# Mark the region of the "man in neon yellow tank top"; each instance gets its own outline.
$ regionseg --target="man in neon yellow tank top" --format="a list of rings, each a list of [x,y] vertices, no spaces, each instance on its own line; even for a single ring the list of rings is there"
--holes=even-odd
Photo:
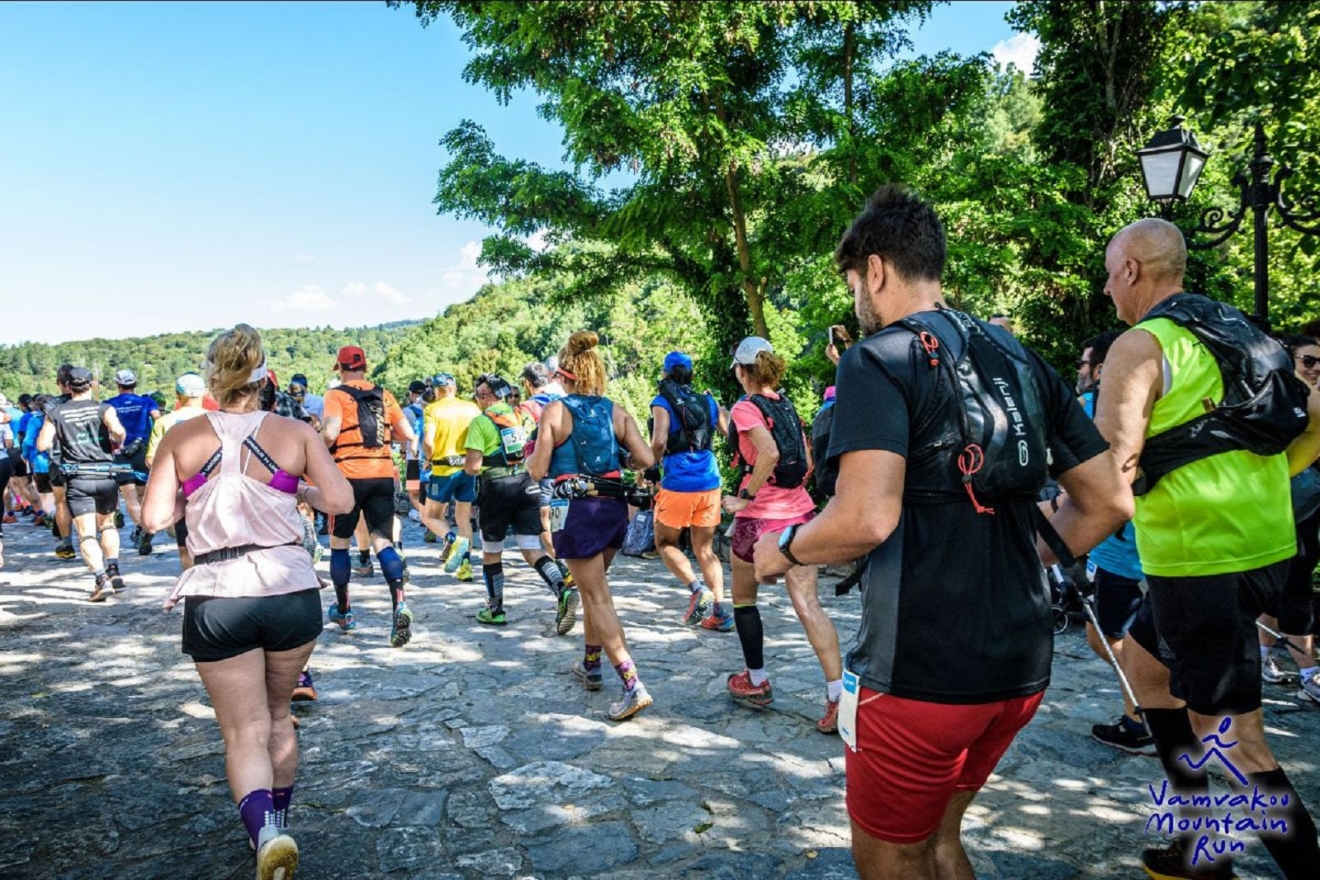
[[[1204,794],[1209,790],[1203,760],[1217,739],[1234,787],[1288,798],[1288,807],[1271,807],[1270,819],[1284,819],[1290,832],[1261,838],[1287,878],[1313,877],[1320,858],[1314,823],[1265,742],[1255,618],[1277,598],[1296,546],[1289,491],[1289,453],[1263,457],[1244,450],[1226,452],[1191,462],[1167,474],[1137,500],[1135,521],[1140,553],[1151,589],[1129,632],[1132,647],[1122,657],[1169,780],[1169,794]],[[1146,218],[1121,230],[1106,248],[1106,294],[1113,299],[1120,321],[1133,326],[1113,344],[1106,362],[1104,392],[1097,404],[1096,421],[1129,480],[1135,479],[1145,440],[1207,411],[1205,401],[1222,402],[1224,391],[1218,362],[1190,331],[1165,318],[1142,320],[1157,304],[1182,291],[1187,249],[1179,229],[1166,221]],[[1145,850],[1142,866],[1154,878],[1232,878],[1232,860],[1207,848],[1210,840],[1196,832],[1176,838],[1171,847]],[[1320,421],[1312,394],[1312,427],[1292,445],[1311,447]]]

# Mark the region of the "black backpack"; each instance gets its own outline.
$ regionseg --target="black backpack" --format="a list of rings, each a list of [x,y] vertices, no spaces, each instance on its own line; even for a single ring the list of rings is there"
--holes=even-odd
[[[1265,457],[1281,453],[1306,429],[1308,387],[1294,375],[1292,360],[1280,344],[1251,323],[1239,310],[1200,294],[1178,293],[1161,302],[1143,317],[1141,322],[1164,317],[1193,333],[1219,363],[1225,395],[1221,402],[1206,401],[1207,412],[1146,440],[1139,461],[1139,474],[1133,486],[1134,495],[1145,495],[1166,474],[1189,463],[1224,452],[1245,450]]]
[[[337,447],[352,446],[361,446],[367,448],[379,448],[385,445],[388,441],[382,388],[374,385],[369,389],[359,389],[346,385],[341,385],[336,388],[354,399],[357,407],[357,426],[360,436],[360,443],[337,443]]]
[[[1047,413],[1036,373],[1024,347],[1008,333],[955,310],[941,309],[935,312],[916,313],[895,323],[916,334],[930,369],[942,369],[955,391],[960,419],[956,433],[940,441],[958,444],[957,475],[979,513],[994,513],[994,508],[983,505],[979,499],[1013,498],[1034,499],[1048,478]]]
[[[814,477],[816,487],[824,496],[831,497],[835,494],[838,475],[837,463],[828,460],[828,450],[834,417],[835,401],[832,399],[825,402],[813,419],[811,430],[811,439],[813,458],[816,466]]]
[[[809,469],[802,422],[787,395],[781,391],[779,399],[775,400],[761,395],[751,395],[747,397],[765,417],[779,453],[779,459],[768,482],[779,488],[790,489],[799,487],[804,484]],[[733,453],[733,463],[740,468],[743,476],[753,471],[753,466],[743,461],[739,448],[738,430],[730,421],[729,440]]]
[[[662,380],[659,384],[659,395],[665,400],[675,417],[667,439],[665,451],[667,455],[685,452],[701,452],[711,450],[712,439],[709,401],[706,395],[694,392],[690,386],[681,385],[670,380]]]

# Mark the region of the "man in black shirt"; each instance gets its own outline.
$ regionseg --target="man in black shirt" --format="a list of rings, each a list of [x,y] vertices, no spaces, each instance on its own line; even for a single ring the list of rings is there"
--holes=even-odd
[[[95,587],[89,599],[99,603],[124,586],[118,565],[119,535],[114,520],[119,497],[114,471],[114,448],[123,444],[126,433],[112,406],[93,399],[93,374],[88,368],[74,367],[68,373],[67,386],[71,399],[56,405],[51,409],[36,441],[37,450],[48,451],[58,438],[61,453],[60,466],[66,478],[65,492],[84,561],[95,577]]]
[[[952,318],[944,317],[940,281],[945,255],[944,231],[931,206],[900,187],[886,186],[876,193],[841,242],[835,258],[849,285],[866,339],[845,352],[838,367],[836,409],[828,457],[838,464],[838,492],[815,521],[759,540],[755,552],[756,573],[762,581],[779,576],[794,563],[838,563],[866,556],[862,624],[847,663],[840,731],[847,744],[847,784],[855,863],[861,878],[968,880],[974,876],[959,837],[962,815],[1018,731],[1030,720],[1049,681],[1053,622],[1042,562],[1054,556],[1037,542],[1034,500],[1029,494],[971,498],[957,462],[968,441],[960,438],[959,388],[944,367],[934,368],[930,345],[951,358],[962,346]],[[1025,365],[1022,381],[1031,383],[1042,408],[1028,429],[1049,448],[1050,470],[1070,493],[1053,524],[1073,554],[1089,549],[1131,515],[1131,497],[1105,444],[1056,372],[1002,329],[977,322],[974,327]],[[935,338],[892,324],[911,315],[929,322]]]

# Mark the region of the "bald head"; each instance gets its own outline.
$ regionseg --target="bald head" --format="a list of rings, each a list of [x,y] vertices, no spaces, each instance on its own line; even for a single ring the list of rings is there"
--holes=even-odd
[[[1123,256],[1137,261],[1155,283],[1181,285],[1186,269],[1187,253],[1185,241],[1181,231],[1173,223],[1157,218],[1145,218],[1129,225],[1120,231],[1110,242],[1110,246]]]

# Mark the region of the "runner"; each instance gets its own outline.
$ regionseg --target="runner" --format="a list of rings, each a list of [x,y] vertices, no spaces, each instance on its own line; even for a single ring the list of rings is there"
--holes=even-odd
[[[329,513],[344,513],[353,506],[353,493],[312,428],[259,410],[258,397],[268,373],[258,333],[242,323],[213,340],[207,353],[207,382],[222,411],[175,423],[157,446],[143,510],[145,528],[160,532],[175,522],[180,491],[196,565],[182,574],[164,607],[168,612],[182,597],[184,605],[182,651],[191,656],[209,696],[225,742],[227,774],[232,795],[256,856],[258,880],[292,880],[298,863],[298,847],[286,831],[298,760],[298,746],[289,711],[291,694],[321,631],[318,580],[301,543],[303,530],[295,502],[303,500]],[[189,379],[185,407],[194,407]],[[304,473],[316,483],[312,487],[298,481]]]
[[[308,417],[313,428],[320,430],[324,417],[324,400],[322,396],[309,393],[307,379],[305,375],[298,373],[292,376],[286,392],[300,404]]]
[[[153,463],[161,441],[167,432],[180,423],[204,415],[207,411],[203,405],[203,400],[206,394],[205,380],[196,373],[190,372],[180,375],[176,381],[176,406],[156,420],[149,436],[145,451],[145,464],[148,472]],[[187,524],[185,519],[179,519],[173,525],[181,567],[185,571],[193,566],[192,554],[187,545]]]
[[[959,386],[949,378],[970,337],[966,315],[944,319],[940,282],[945,256],[944,231],[932,207],[899,186],[878,190],[844,236],[834,257],[851,290],[864,337],[841,357],[829,455],[838,465],[837,493],[812,522],[761,536],[755,547],[756,576],[770,580],[797,566],[847,562],[869,554],[863,581],[861,628],[849,658],[847,705],[840,710],[840,732],[847,746],[847,807],[852,820],[853,854],[859,877],[922,880],[974,877],[960,837],[963,814],[1016,734],[1033,714],[1048,683],[1052,649],[1052,617],[1035,535],[1035,493],[980,499],[980,513],[955,463],[971,438],[963,438]],[[997,328],[978,322],[969,326],[1030,369],[1011,378],[1042,393],[1046,417],[1025,427],[1035,439],[1048,438],[1054,472],[1071,494],[1053,521],[1066,543],[1079,551],[1096,543],[1130,514],[1113,460],[1068,388],[1046,364]],[[940,335],[894,324],[908,317],[930,322]]]
[[[421,494],[422,478],[422,463],[420,459],[420,439],[404,444],[405,468],[405,486],[411,506],[416,515],[415,519],[420,522],[423,507]],[[424,398],[429,388],[422,380],[414,380],[409,387],[409,404],[402,408],[417,439],[423,437],[423,419],[426,402]],[[425,543],[433,543],[437,537],[423,525]]]
[[[465,470],[467,433],[472,421],[481,415],[481,408],[474,403],[458,398],[455,377],[448,373],[441,373],[434,377],[432,387],[436,400],[425,408],[423,422],[422,458],[430,462],[430,476],[426,489],[427,502],[422,513],[424,525],[437,535],[446,534],[446,547],[442,552],[446,572],[455,573],[461,582],[473,579],[469,552],[472,536],[472,505],[476,497],[476,482]],[[455,509],[455,522],[451,528],[444,520],[446,509],[452,502]]]
[[[404,562],[393,544],[395,469],[391,452],[391,437],[408,443],[416,439],[394,395],[365,379],[367,360],[360,346],[344,346],[338,352],[335,364],[342,382],[325,396],[325,414],[322,435],[339,468],[353,488],[354,506],[350,512],[335,516],[331,527],[331,575],[337,599],[328,612],[329,619],[346,631],[356,627],[348,596],[350,565],[348,547],[360,517],[365,517],[370,542],[391,592],[392,624],[389,640],[392,647],[404,647],[411,639],[412,612],[407,606],[404,593]]]
[[[573,332],[557,359],[557,374],[566,384],[569,395],[548,405],[542,413],[536,446],[527,467],[533,479],[554,478],[573,499],[557,498],[552,516],[554,544],[559,557],[566,561],[581,592],[583,605],[584,656],[571,667],[589,691],[602,688],[601,657],[603,650],[623,683],[622,697],[610,705],[607,717],[615,721],[627,720],[652,704],[653,699],[641,681],[627,647],[624,631],[615,611],[606,572],[626,533],[628,510],[620,478],[626,449],[628,465],[635,469],[653,466],[654,458],[631,415],[603,396],[606,389],[605,364],[595,349],[599,340],[593,331]],[[585,495],[570,489],[576,483],[590,483],[596,493],[606,489],[606,494]]]
[[[71,400],[52,407],[35,443],[39,451],[49,451],[58,439],[60,450],[60,468],[66,479],[65,492],[82,556],[96,583],[88,601],[101,602],[125,586],[119,567],[119,534],[114,518],[118,505],[118,487],[114,474],[114,447],[124,443],[125,431],[113,408],[93,399],[93,373],[85,367],[75,367],[69,370],[66,386]]]
[[[715,432],[728,433],[727,417],[711,395],[692,392],[692,362],[690,356],[674,350],[665,357],[658,395],[651,402],[651,448],[654,456],[662,461],[662,475],[655,501],[655,541],[660,557],[670,572],[689,590],[690,597],[683,623],[721,632],[734,630],[733,611],[725,606],[722,563],[713,550],[714,533],[721,520],[721,475],[711,447]],[[705,581],[698,579],[679,544],[683,530],[688,528],[692,549]]]
[[[1288,879],[1315,877],[1320,858],[1314,822],[1267,745],[1261,707],[1261,675],[1255,619],[1279,597],[1297,546],[1289,492],[1290,461],[1301,471],[1320,451],[1320,393],[1310,390],[1311,425],[1284,454],[1261,456],[1241,447],[1200,458],[1172,469],[1137,499],[1135,521],[1138,544],[1150,591],[1130,630],[1123,661],[1173,791],[1188,799],[1209,792],[1203,764],[1180,763],[1179,756],[1202,756],[1204,737],[1220,735],[1228,724],[1236,746],[1232,763],[1251,786],[1282,804],[1270,807],[1270,819],[1286,822],[1287,834],[1261,834],[1262,842]],[[1147,315],[1177,295],[1188,308],[1209,309],[1208,300],[1182,292],[1187,253],[1182,233],[1171,222],[1151,218],[1127,226],[1110,241],[1105,253],[1106,289],[1121,321],[1132,326],[1110,349],[1095,423],[1109,440],[1128,480],[1149,479],[1152,438],[1205,414],[1226,396],[1220,363],[1195,334],[1169,318]],[[1211,865],[1192,865],[1197,835],[1183,834],[1168,847],[1143,851],[1143,867],[1156,878],[1232,877],[1232,857],[1217,857]],[[1225,333],[1251,334],[1245,318],[1231,314],[1215,321]],[[1202,813],[1184,813],[1191,822]]]
[[[72,518],[66,496],[66,480],[59,466],[61,462],[58,435],[50,449],[50,467],[49,474],[55,511],[55,520],[52,531],[57,540],[55,556],[62,560],[74,560],[78,555],[72,546]],[[56,383],[61,395],[48,398],[43,412],[49,423],[49,414],[54,407],[67,402],[71,399],[67,383],[73,365],[65,363],[57,369]]]
[[[521,383],[525,393],[518,409],[539,425],[540,417],[546,405],[563,397],[562,387],[555,383],[549,369],[542,363],[535,362],[525,366],[521,374]],[[571,587],[575,585],[566,564],[556,558],[550,527],[550,507],[553,500],[553,480],[546,478],[539,481],[542,526],[541,541],[543,550],[554,559],[567,585]],[[537,437],[534,430],[530,438],[533,445]]]
[[[51,478],[51,461],[49,452],[36,450],[36,440],[45,421],[47,408],[52,399],[48,394],[38,394],[33,398],[30,418],[24,430],[22,454],[32,472],[35,491],[39,499],[41,509],[33,523],[35,526],[56,529],[55,503]]]
[[[139,555],[150,555],[153,535],[140,527],[141,487],[145,486],[147,478],[146,447],[155,420],[160,418],[161,412],[151,398],[136,394],[137,376],[131,369],[121,369],[114,374],[119,393],[103,402],[113,407],[126,432],[126,438],[114,461],[121,469],[116,477],[124,502],[134,526],[129,542],[135,545]]]
[[[555,630],[565,636],[575,624],[579,598],[577,590],[567,586],[553,559],[543,551],[540,541],[540,491],[528,474],[524,458],[528,435],[536,427],[529,417],[518,414],[508,402],[512,389],[508,382],[496,374],[483,374],[478,379],[473,393],[478,405],[486,408],[469,426],[465,443],[465,474],[477,478],[477,503],[481,513],[483,575],[488,597],[486,606],[477,612],[476,619],[483,624],[503,625],[507,622],[503,599],[504,573],[502,559],[505,536],[511,526],[524,560],[536,570],[556,598]]]
[[[736,348],[732,367],[746,394],[730,410],[732,426],[730,445],[742,470],[738,495],[723,499],[724,509],[735,516],[731,537],[734,617],[746,669],[727,678],[727,689],[734,699],[757,707],[773,703],[772,685],[765,671],[763,629],[757,602],[759,585],[753,566],[753,547],[762,534],[793,528],[811,520],[815,505],[804,486],[811,467],[809,448],[798,417],[788,399],[776,391],[787,365],[766,339],[748,336]],[[794,565],[785,578],[787,592],[824,673],[827,692],[825,713],[815,726],[821,733],[837,733],[837,715],[842,686],[842,667],[837,632],[819,602],[816,566]],[[790,479],[785,467],[797,465],[795,478]]]

